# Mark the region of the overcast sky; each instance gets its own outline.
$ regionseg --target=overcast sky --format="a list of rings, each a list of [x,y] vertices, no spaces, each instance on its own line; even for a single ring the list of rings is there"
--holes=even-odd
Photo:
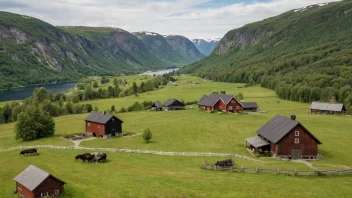
[[[35,17],[55,25],[66,26],[80,25],[89,26],[108,26],[121,28],[131,32],[140,31],[150,31],[162,34],[176,34],[183,35],[191,39],[198,38],[209,38],[222,37],[228,31],[242,26],[248,23],[258,21],[297,8],[319,3],[338,1],[336,0],[230,0],[0,0],[0,10],[12,12]]]

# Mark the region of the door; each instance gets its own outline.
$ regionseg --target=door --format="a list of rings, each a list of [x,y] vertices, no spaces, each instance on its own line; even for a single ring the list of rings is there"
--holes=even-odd
[[[292,149],[292,154],[291,152],[292,157],[290,158],[295,159],[302,159],[302,150],[300,149]]]
[[[112,129],[111,134],[111,136],[115,136],[116,134],[116,130],[114,129]]]

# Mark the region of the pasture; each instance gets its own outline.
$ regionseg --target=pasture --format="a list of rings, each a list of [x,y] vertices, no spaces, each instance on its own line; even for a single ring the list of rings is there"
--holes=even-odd
[[[82,151],[40,149],[41,154],[37,156],[20,156],[18,151],[1,153],[0,164],[8,164],[0,169],[0,183],[1,197],[13,197],[12,192],[14,188],[13,178],[27,166],[33,164],[51,173],[66,182],[65,193],[62,197],[80,197],[84,198],[95,197],[220,197],[326,197],[348,197],[352,192],[350,185],[352,181],[352,176],[327,176],[323,177],[307,176],[265,175],[245,173],[234,173],[204,170],[200,168],[204,158],[209,162],[214,162],[220,158],[188,157],[162,156],[133,154],[107,153],[109,160],[105,163],[84,163],[73,158]],[[282,162],[276,166],[283,168],[300,168],[302,164],[286,163]],[[246,165],[259,165],[245,160],[235,159],[235,166]],[[303,186],[306,190],[298,190]]]
[[[352,155],[349,151],[351,138],[352,117],[348,116],[318,115],[309,115],[309,104],[299,103],[278,99],[273,91],[256,86],[243,88],[243,84],[238,84],[204,81],[199,78],[191,76],[177,77],[177,86],[169,85],[157,90],[129,97],[89,101],[93,106],[97,106],[101,110],[110,109],[111,105],[115,105],[116,109],[125,108],[137,101],[154,101],[159,100],[163,102],[170,98],[178,98],[186,102],[198,100],[203,95],[215,92],[225,91],[229,94],[243,93],[245,101],[255,101],[265,113],[241,115],[209,113],[194,108],[183,111],[173,111],[152,112],[148,111],[117,114],[124,122],[123,127],[123,132],[142,133],[145,128],[150,128],[153,134],[152,142],[148,144],[143,142],[141,136],[89,140],[81,143],[82,147],[133,149],[163,151],[200,152],[235,153],[252,157],[244,148],[245,138],[253,137],[261,126],[277,114],[288,116],[293,113],[297,114],[297,119],[317,137],[323,144],[319,146],[319,152],[325,157],[320,160],[311,162],[313,167],[320,169],[340,169],[352,166]],[[19,156],[19,151],[5,152],[0,159],[0,164],[15,164],[11,166],[5,166],[0,172],[0,192],[10,192],[14,189],[13,177],[31,163],[51,172],[68,183],[65,197],[95,197],[100,196],[111,197],[215,197],[219,195],[226,197],[305,197],[311,196],[328,197],[350,197],[352,193],[349,185],[352,181],[352,176],[320,177],[300,177],[273,175],[260,175],[240,173],[216,172],[200,169],[203,159],[213,163],[220,158],[162,156],[116,153],[108,153],[108,162],[104,164],[85,164],[74,160],[74,155],[80,151],[68,151],[43,149],[40,156],[27,157]],[[55,118],[56,128],[56,135],[52,137],[29,142],[16,141],[14,137],[14,123],[4,125],[0,125],[0,148],[5,148],[22,145],[50,145],[73,146],[72,143],[61,139],[60,136],[82,132],[86,129],[83,120],[88,114],[62,116]],[[260,162],[254,162],[246,160],[235,159],[235,165],[240,166],[264,168],[299,169],[303,170],[312,169],[305,164],[267,158]],[[305,185],[307,191],[296,190]]]

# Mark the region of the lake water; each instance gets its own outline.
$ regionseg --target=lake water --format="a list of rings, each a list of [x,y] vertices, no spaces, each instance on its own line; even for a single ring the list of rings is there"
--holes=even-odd
[[[159,75],[161,75],[172,72],[172,71],[176,71],[180,68],[174,68],[170,69],[165,69],[157,71],[149,71],[139,74],[140,75],[144,75],[153,76],[154,74],[158,76]]]
[[[56,84],[51,84],[37,85],[33,85],[25,87],[18,88],[7,90],[1,90],[0,93],[0,102],[4,101],[19,100],[23,100],[31,96],[35,88],[43,87],[55,94],[56,93],[64,92],[74,87],[76,83],[58,83]]]

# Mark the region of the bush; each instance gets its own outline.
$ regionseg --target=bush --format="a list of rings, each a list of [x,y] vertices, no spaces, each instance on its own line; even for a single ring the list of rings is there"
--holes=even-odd
[[[189,105],[198,104],[198,101],[193,101],[189,102],[186,102],[185,105]]]
[[[119,111],[119,113],[123,113],[127,112],[125,108],[123,106]]]
[[[18,121],[15,127],[16,139],[21,139],[26,141],[31,140],[33,140],[54,135],[55,131],[55,124],[53,119],[46,113],[42,111],[35,107],[29,107],[31,108],[27,108],[25,112],[20,113],[17,118],[18,118]]]
[[[111,112],[115,112],[115,105],[112,105],[110,110]]]
[[[152,135],[151,130],[148,128],[146,129],[145,130],[142,137],[143,137],[143,140],[147,143],[149,143],[150,139],[151,141]]]
[[[94,81],[93,86],[93,88],[98,88],[98,82],[96,81]]]

